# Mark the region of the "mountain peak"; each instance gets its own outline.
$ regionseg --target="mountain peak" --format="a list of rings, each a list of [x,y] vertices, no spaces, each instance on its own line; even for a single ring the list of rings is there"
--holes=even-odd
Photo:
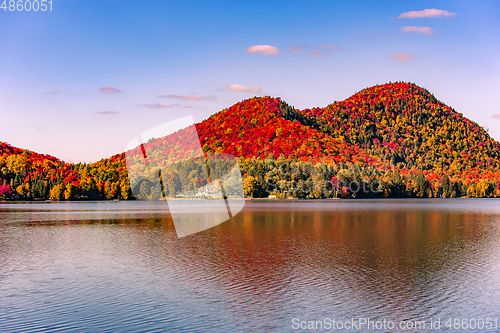
[[[372,86],[364,89],[353,95],[346,100],[347,101],[352,99],[365,98],[369,98],[392,97],[394,98],[412,95],[417,95],[429,101],[436,101],[437,99],[428,90],[413,83],[405,82],[390,82],[384,84]]]

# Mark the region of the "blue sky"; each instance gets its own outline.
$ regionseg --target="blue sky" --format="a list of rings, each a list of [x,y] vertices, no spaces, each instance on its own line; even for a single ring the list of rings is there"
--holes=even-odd
[[[298,108],[325,106],[336,100],[342,100],[366,87],[391,81],[410,81],[429,89],[436,97],[486,128],[495,139],[500,140],[500,107],[497,96],[500,89],[500,3],[493,1],[476,2],[466,1],[258,1],[246,2],[224,1],[69,1],[53,0],[53,12],[12,12],[0,10],[0,141],[75,162],[79,161],[92,162],[123,151],[127,143],[139,133],[170,120],[189,115],[200,121],[220,110],[246,98],[263,95],[278,96]]]

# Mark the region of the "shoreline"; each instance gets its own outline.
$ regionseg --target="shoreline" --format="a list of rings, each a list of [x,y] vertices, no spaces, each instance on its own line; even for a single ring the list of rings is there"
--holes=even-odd
[[[447,200],[470,199],[500,199],[500,198],[469,198],[465,197],[455,198],[413,198],[395,197],[393,198],[350,198],[346,199],[342,198],[307,199],[287,198],[283,199],[271,198],[245,198],[244,201],[265,202],[281,202],[294,201],[309,202],[320,201],[325,202],[330,201],[334,202],[343,201],[347,202],[352,201],[364,201],[375,200],[379,201],[392,200]],[[219,200],[217,199],[197,199],[175,198],[168,198],[170,199],[152,200],[81,200],[60,201],[48,200],[0,200],[0,204],[19,203],[76,203],[91,202],[95,203],[108,202],[148,202],[172,200],[179,201],[206,201]],[[230,198],[226,200],[242,200],[240,199],[232,199]]]

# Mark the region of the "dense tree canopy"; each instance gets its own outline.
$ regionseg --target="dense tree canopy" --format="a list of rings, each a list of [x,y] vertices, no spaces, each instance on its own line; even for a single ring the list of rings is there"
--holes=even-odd
[[[199,155],[198,146],[204,154],[225,153],[238,157],[243,177],[245,195],[252,197],[266,197],[271,194],[279,198],[388,197],[500,197],[500,144],[491,138],[483,128],[441,102],[426,90],[411,83],[390,83],[365,89],[341,102],[336,102],[324,108],[296,110],[278,98],[264,97],[245,100],[215,114],[195,126],[201,142],[193,144],[192,133],[182,129],[176,135],[152,140],[144,145],[148,151],[155,151],[149,159],[155,165],[168,167],[169,173],[164,176],[162,187],[151,187],[148,198],[157,199],[162,196],[174,196],[178,193],[207,183],[207,175],[202,176],[200,166],[194,169],[189,160]],[[39,154],[0,142],[0,200],[93,200],[134,199],[129,183],[125,152],[91,164],[69,164],[48,155]],[[139,161],[142,157],[141,150],[127,152],[127,158]]]

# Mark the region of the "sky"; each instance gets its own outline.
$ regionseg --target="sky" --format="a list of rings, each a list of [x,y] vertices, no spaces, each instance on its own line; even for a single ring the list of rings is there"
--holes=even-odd
[[[256,96],[280,97],[289,104],[299,109],[324,106],[344,99],[369,86],[398,81],[412,82],[427,89],[443,102],[487,129],[493,138],[500,140],[500,19],[500,2],[496,1],[270,1],[176,1],[52,0],[52,11],[12,11],[0,9],[0,141],[41,153],[52,155],[69,162],[92,162],[123,152],[128,142],[140,133],[169,121],[191,115],[198,122],[239,101]]]

